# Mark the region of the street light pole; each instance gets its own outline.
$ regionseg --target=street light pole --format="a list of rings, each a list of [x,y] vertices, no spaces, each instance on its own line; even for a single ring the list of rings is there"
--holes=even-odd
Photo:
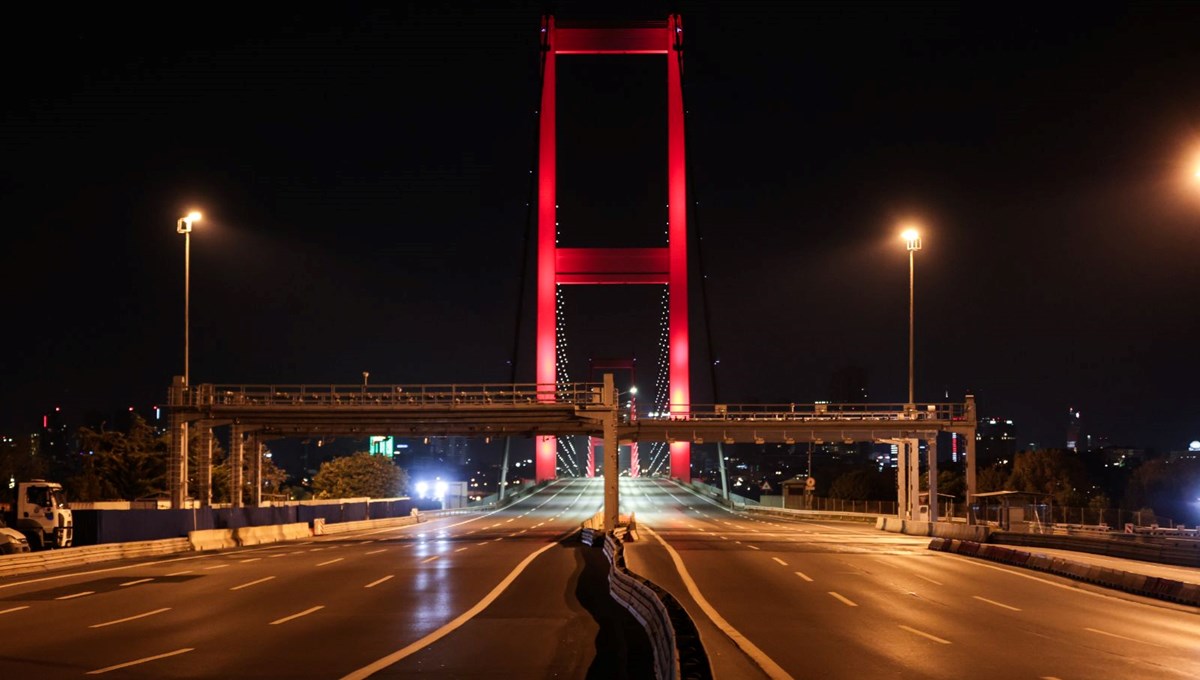
[[[914,228],[909,228],[903,232],[902,236],[905,240],[909,258],[909,315],[908,338],[909,351],[908,374],[908,397],[907,404],[914,405],[914,378],[915,352],[914,337],[915,315],[915,252],[921,249],[922,244],[918,231]]]
[[[185,280],[184,291],[185,295],[184,306],[184,389],[190,389],[190,251],[190,234],[194,224],[201,220],[201,213],[193,211],[177,220],[177,232],[185,235]]]

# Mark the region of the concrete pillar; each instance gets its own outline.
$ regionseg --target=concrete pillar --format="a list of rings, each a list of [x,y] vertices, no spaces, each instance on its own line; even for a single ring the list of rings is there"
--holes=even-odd
[[[210,422],[202,422],[198,424],[199,429],[197,479],[197,499],[202,507],[210,507],[212,502],[212,461],[214,446],[214,437]]]
[[[918,519],[919,493],[919,484],[920,480],[919,467],[920,462],[919,439],[914,437],[905,440],[907,452],[906,458],[908,465],[907,479],[908,483],[908,508],[907,515],[909,519]]]
[[[928,461],[929,521],[934,522],[939,521],[938,494],[937,433],[936,431],[926,434]]]
[[[243,507],[243,465],[245,442],[245,427],[236,423],[231,425],[230,448],[228,459],[229,471],[230,503],[234,507]]]
[[[182,509],[188,496],[187,472],[188,468],[188,424],[181,411],[186,399],[186,391],[183,376],[175,376],[168,394],[168,400],[171,410],[169,420],[168,481],[171,504],[174,509]]]
[[[618,526],[619,514],[619,476],[618,465],[619,447],[617,431],[618,418],[616,392],[612,373],[605,373],[603,386],[604,404],[610,408],[603,420],[603,464],[604,486],[604,532],[614,532]]]
[[[897,479],[897,514],[899,518],[903,519],[907,517],[908,501],[907,495],[908,489],[907,472],[908,468],[907,459],[907,448],[905,440],[897,439],[895,440],[886,440],[884,442],[897,446],[897,459],[896,463]]]
[[[265,445],[262,441],[259,435],[255,434],[253,438],[254,445],[252,451],[255,457],[253,479],[254,477],[254,489],[252,493],[253,503],[255,507],[261,507],[262,503],[262,466],[263,456],[265,452]]]

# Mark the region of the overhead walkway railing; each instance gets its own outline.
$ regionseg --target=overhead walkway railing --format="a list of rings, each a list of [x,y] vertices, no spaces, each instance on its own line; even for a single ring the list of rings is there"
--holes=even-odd
[[[667,420],[734,421],[806,422],[845,421],[965,421],[969,416],[969,405],[965,403],[930,403],[908,404],[900,403],[840,404],[816,403],[768,404],[692,404],[684,406],[673,405],[668,413],[650,412],[636,415],[634,419]]]
[[[322,385],[306,384],[271,385],[197,385],[194,389],[178,388],[171,390],[170,405],[177,407],[239,406],[288,407],[370,407],[445,408],[458,406],[476,408],[492,405],[501,406],[546,404],[584,406],[600,405],[602,384],[598,383],[542,384],[523,384]]]

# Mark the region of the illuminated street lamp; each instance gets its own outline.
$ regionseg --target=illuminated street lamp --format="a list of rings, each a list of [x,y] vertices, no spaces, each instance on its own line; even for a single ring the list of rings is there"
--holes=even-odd
[[[185,236],[185,267],[184,354],[184,379],[183,383],[185,388],[190,388],[190,367],[189,362],[190,334],[190,235],[194,224],[201,220],[201,213],[197,211],[192,211],[177,221],[177,232]]]
[[[914,318],[915,314],[914,299],[914,290],[915,274],[914,257],[915,251],[920,250],[922,245],[918,230],[910,227],[903,231],[901,236],[906,242],[906,246],[909,256],[910,273],[909,282],[909,343],[908,404],[914,404]]]

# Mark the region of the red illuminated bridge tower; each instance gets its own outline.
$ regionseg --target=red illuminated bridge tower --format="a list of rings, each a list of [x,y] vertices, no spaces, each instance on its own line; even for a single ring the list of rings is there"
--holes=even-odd
[[[537,332],[536,380],[543,384],[556,384],[556,293],[558,285],[655,284],[668,286],[669,364],[669,412],[675,417],[687,417],[690,402],[689,369],[685,145],[681,69],[682,30],[678,15],[673,15],[664,23],[621,28],[566,25],[556,27],[552,16],[544,19],[542,42],[545,60],[539,134]],[[663,248],[557,248],[556,240],[556,62],[558,55],[661,55],[665,56],[667,95],[668,246]],[[556,438],[539,436],[536,447],[536,477],[538,481],[556,477]],[[690,442],[677,442],[670,444],[670,476],[690,480]]]

